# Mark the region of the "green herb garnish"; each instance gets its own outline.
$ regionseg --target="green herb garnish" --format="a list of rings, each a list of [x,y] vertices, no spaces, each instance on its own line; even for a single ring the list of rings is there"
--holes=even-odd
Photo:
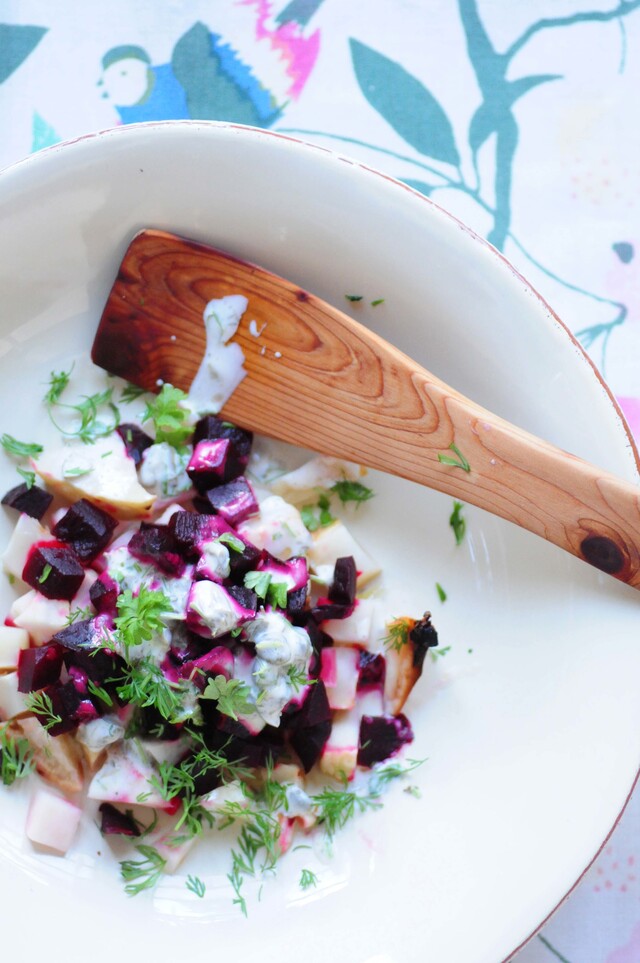
[[[412,620],[403,617],[395,619],[387,624],[387,636],[382,640],[385,647],[399,652],[409,641],[409,635],[412,625]]]
[[[43,447],[36,443],[25,443],[18,440],[12,436],[5,433],[0,437],[0,443],[7,454],[17,457],[31,457],[39,454],[43,451]]]
[[[238,679],[226,679],[224,675],[220,674],[209,680],[201,698],[215,700],[219,711],[236,721],[238,720],[238,715],[246,715],[252,713],[255,709],[255,705],[249,700],[250,690],[246,683]]]
[[[118,596],[117,603],[118,615],[115,620],[115,626],[119,637],[126,650],[132,647],[149,641],[166,626],[163,616],[172,611],[172,606],[168,597],[161,592],[140,587],[137,596],[128,589]]]
[[[161,877],[167,861],[155,848],[141,843],[136,849],[144,859],[138,860],[125,860],[120,863],[121,877],[126,882],[125,891],[128,895],[136,895],[146,889],[153,888]]]
[[[204,883],[200,878],[189,875],[186,881],[186,888],[192,892],[198,897],[203,898],[206,891],[206,887]]]
[[[447,598],[447,595],[440,583],[436,582],[435,586],[439,598],[441,602],[445,602]]]
[[[123,389],[119,400],[122,403],[128,404],[136,400],[146,393],[145,389],[129,383]]]
[[[67,371],[51,372],[49,384],[49,388],[43,399],[44,403],[48,406],[57,404],[63,392],[69,383],[73,366]]]
[[[254,591],[258,597],[266,601],[275,607],[285,609],[287,605],[288,584],[283,581],[274,581],[270,572],[264,572],[252,571],[247,573],[244,578],[244,586]]]
[[[152,421],[155,429],[156,442],[160,443],[165,442],[177,449],[181,449],[193,433],[193,427],[186,423],[188,413],[183,404],[188,397],[183,391],[168,384],[164,384],[158,395],[152,400],[148,402],[142,420],[143,422]]]
[[[217,541],[225,545],[229,548],[236,552],[241,553],[245,550],[245,543],[231,532],[223,532],[217,539]]]
[[[53,705],[50,695],[43,690],[27,694],[25,701],[25,705],[28,710],[38,716],[44,728],[48,731],[54,726],[62,722],[62,717],[54,712]]]
[[[45,583],[52,571],[52,564],[46,563],[41,574],[40,575],[37,580],[39,584]]]
[[[330,490],[336,494],[342,503],[352,502],[361,503],[374,497],[374,492],[368,487],[357,481],[352,481],[344,479],[335,483]]]
[[[300,878],[299,885],[301,889],[305,890],[311,887],[311,886],[316,887],[318,882],[318,878],[316,874],[307,869],[303,869]]]
[[[30,470],[18,467],[17,471],[22,478],[23,478],[28,491],[34,486],[36,478],[35,472]]]
[[[453,442],[449,446],[449,450],[454,451],[455,458],[440,452],[437,457],[439,462],[443,464],[459,468],[468,473],[472,470],[468,461]]]
[[[16,780],[24,778],[34,771],[35,767],[32,750],[28,741],[23,738],[13,738],[4,726],[0,728],[0,778],[5,786],[12,785]]]
[[[456,544],[460,545],[464,539],[466,531],[466,521],[462,515],[462,511],[464,507],[463,503],[455,500],[453,504],[453,509],[449,519],[449,524],[454,533]]]
[[[363,296],[361,295],[354,295],[346,294],[345,296],[346,300],[350,301],[351,302],[359,302],[363,300]]]

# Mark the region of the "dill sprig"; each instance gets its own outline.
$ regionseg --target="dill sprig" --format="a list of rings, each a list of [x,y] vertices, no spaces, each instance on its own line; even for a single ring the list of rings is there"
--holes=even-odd
[[[30,693],[25,697],[25,707],[39,718],[44,728],[48,731],[54,726],[62,722],[62,717],[54,712],[51,696],[43,690]]]
[[[145,890],[154,887],[162,875],[167,862],[160,854],[156,848],[145,844],[140,844],[135,847],[143,858],[139,860],[125,860],[120,863],[121,878],[126,882],[125,891],[128,895],[136,895]]]
[[[0,444],[6,453],[15,457],[31,457],[40,454],[43,450],[43,446],[36,443],[25,443],[6,433],[0,437]]]

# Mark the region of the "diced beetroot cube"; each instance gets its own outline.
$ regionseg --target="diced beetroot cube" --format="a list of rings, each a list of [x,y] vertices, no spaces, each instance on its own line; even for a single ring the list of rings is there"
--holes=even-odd
[[[352,607],[355,604],[357,572],[355,562],[352,556],[337,558],[334,568],[334,574],[333,581],[328,592],[328,598],[332,602]]]
[[[200,554],[200,546],[202,542],[220,535],[226,532],[232,532],[231,528],[222,517],[186,511],[178,511],[173,514],[169,520],[168,526],[174,538],[176,549],[187,561],[196,561]]]
[[[105,570],[92,585],[89,591],[89,596],[92,604],[97,613],[108,615],[115,618],[116,612],[117,599],[119,592],[119,586]]]
[[[333,602],[328,599],[318,599],[317,603],[311,610],[311,616],[316,622],[320,623],[326,620],[341,619],[345,618],[351,614],[353,610],[353,605],[346,605],[342,603]]]
[[[261,555],[261,550],[249,542],[235,531],[234,535],[245,545],[241,553],[230,548],[229,556],[230,578],[235,581],[242,581],[245,574],[249,571],[255,568]],[[213,516],[218,518],[221,516]]]
[[[254,435],[249,431],[222,420],[214,415],[207,415],[198,421],[194,430],[194,445],[204,439],[214,439],[225,438],[230,440],[234,445],[245,466],[250,454]]]
[[[305,698],[299,710],[287,719],[287,724],[291,746],[297,754],[306,772],[311,770],[319,758],[331,732],[332,725],[331,718],[331,712],[326,691],[322,681],[318,681],[308,688]]]
[[[250,515],[258,512],[258,502],[250,484],[244,475],[216,488],[207,491],[203,498],[197,500],[198,508],[209,513],[219,514],[233,527]]]
[[[117,426],[116,430],[123,440],[128,455],[133,459],[137,467],[142,461],[143,452],[153,444],[153,439],[148,435],[137,425],[128,423],[124,423]]]
[[[396,716],[363,716],[361,720],[357,764],[362,766],[371,767],[376,763],[383,761],[395,754],[406,744],[412,742],[414,737],[410,723],[406,716],[400,714]]]
[[[409,634],[410,641],[413,643],[413,665],[421,671],[425,656],[429,648],[438,646],[438,637],[437,632],[431,623],[430,613],[426,612],[421,620],[417,621],[415,625]]]
[[[2,503],[20,512],[28,515],[38,520],[42,518],[53,500],[53,496],[43,489],[35,485],[28,487],[25,482],[9,490],[2,499]]]
[[[63,648],[63,658],[67,670],[74,666],[83,670],[96,685],[104,685],[106,681],[122,674],[124,662],[120,656],[104,645],[108,642],[108,620],[104,617],[79,621],[63,629],[53,637],[52,641],[59,643]]]
[[[48,695],[51,702],[51,710],[54,716],[59,716],[61,720],[49,725],[50,719],[36,713],[37,717],[42,724],[48,726],[48,731],[53,737],[74,730],[82,722],[88,722],[99,717],[99,712],[89,697],[78,692],[72,679],[65,683],[58,682],[41,690]]]
[[[53,529],[53,534],[60,540],[71,545],[82,562],[87,563],[93,560],[107,545],[117,524],[117,520],[112,516],[85,499],[81,499],[70,507]]]
[[[243,586],[229,585],[226,588],[227,593],[235,601],[239,611],[240,617],[243,622],[254,619],[257,611],[258,603],[257,595],[254,591]]]
[[[306,602],[308,587],[308,568],[306,560],[303,556],[295,556],[285,561],[276,558],[265,550],[261,555],[260,561],[256,567],[258,571],[267,572],[271,575],[273,582],[285,582],[287,586],[287,612],[294,613],[302,611]]]
[[[304,587],[289,592],[287,596],[287,612],[291,615],[297,614],[303,611],[306,604],[308,592],[307,586],[302,586]]]
[[[205,439],[198,442],[195,446],[186,470],[195,487],[199,492],[204,493],[209,489],[232,480],[242,474],[243,465],[232,442],[226,438],[220,438],[211,440]]]
[[[52,642],[41,647],[24,649],[20,651],[18,663],[18,691],[23,692],[29,692],[43,688],[59,681],[63,658],[63,649],[59,644]]]
[[[141,561],[153,564],[162,571],[168,574],[177,576],[183,573],[185,566],[173,533],[168,526],[142,522],[139,530],[135,532],[128,544],[129,551],[133,556]]]
[[[42,542],[31,546],[22,574],[23,580],[47,598],[52,599],[71,600],[79,589],[84,577],[84,569],[73,550],[57,542]]]
[[[104,835],[122,835],[132,837],[137,837],[141,835],[141,830],[133,818],[129,813],[123,813],[111,804],[105,802],[100,805],[99,810],[101,817],[101,821],[100,832]]]
[[[361,651],[359,655],[359,668],[358,689],[381,688],[384,684],[386,664],[383,654],[376,654],[366,651]]]

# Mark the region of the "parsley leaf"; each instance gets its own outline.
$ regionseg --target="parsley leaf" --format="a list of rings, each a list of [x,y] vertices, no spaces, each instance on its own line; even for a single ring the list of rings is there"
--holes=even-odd
[[[155,634],[161,631],[165,626],[165,621],[161,617],[172,611],[171,601],[160,591],[152,590],[141,587],[136,596],[128,589],[118,596],[117,603],[118,614],[115,620],[115,625],[120,639],[126,650],[134,646],[151,640]]]
[[[141,421],[153,421],[157,443],[165,442],[175,448],[182,448],[193,432],[193,427],[185,423],[187,419],[187,409],[180,404],[188,398],[183,391],[168,384],[164,384],[159,394],[152,400],[148,402]]]
[[[30,470],[25,469],[18,467],[17,470],[21,477],[23,478],[27,488],[29,490],[34,486],[36,478],[35,472]]]
[[[374,497],[374,492],[368,487],[357,481],[352,481],[344,479],[335,483],[330,490],[338,495],[340,501],[344,504],[352,501],[359,504]]]
[[[259,598],[266,599],[271,581],[271,573],[264,571],[250,571],[245,574],[244,579],[244,586],[249,589],[253,590]]]
[[[1,727],[0,732],[0,778],[5,786],[12,785],[16,780],[24,778],[34,771],[35,766],[32,751],[29,743],[26,739],[20,738],[14,739],[5,727]]]
[[[455,538],[456,544],[460,545],[464,539],[466,531],[466,521],[462,515],[464,504],[458,501],[454,501],[453,505],[453,509],[449,519],[449,524],[453,530]]]
[[[226,679],[225,675],[220,674],[209,680],[201,698],[215,700],[219,711],[237,722],[239,714],[248,714],[254,712],[255,706],[249,699],[250,693],[248,685],[239,679]]]
[[[440,584],[441,583],[436,582],[435,585],[438,596],[441,602],[445,602],[447,598],[447,593]]]
[[[452,457],[440,452],[437,457],[439,462],[443,464],[459,468],[468,473],[471,471],[471,467],[468,461],[453,442],[449,446],[449,450],[453,451],[456,457]]]

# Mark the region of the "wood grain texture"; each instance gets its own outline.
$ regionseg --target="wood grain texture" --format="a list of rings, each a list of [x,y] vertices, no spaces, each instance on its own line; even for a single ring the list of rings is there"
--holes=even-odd
[[[625,582],[640,588],[640,489],[517,428],[470,401],[353,319],[288,281],[227,254],[163,232],[147,231],[138,234],[128,249],[101,318],[91,355],[95,363],[149,390],[158,391],[158,383],[168,382],[187,391],[206,350],[203,310],[209,299],[241,292],[250,302],[235,339],[241,345],[248,374],[223,409],[223,416],[257,432],[323,453],[343,457],[423,484],[491,512],[533,532]],[[465,456],[471,471],[441,463],[439,455],[453,456],[452,443]],[[264,329],[258,339],[249,332],[251,320]]]

